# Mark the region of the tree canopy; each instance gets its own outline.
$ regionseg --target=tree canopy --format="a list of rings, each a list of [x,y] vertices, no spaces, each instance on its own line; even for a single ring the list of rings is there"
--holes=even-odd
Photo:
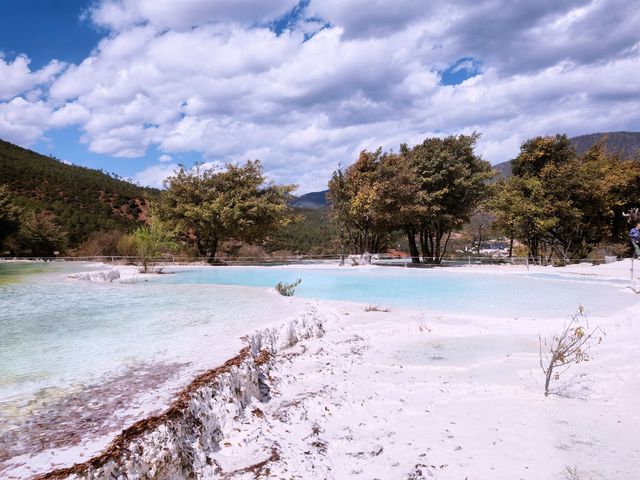
[[[546,262],[553,257],[564,260],[586,257],[600,242],[620,240],[625,226],[621,221],[623,209],[637,203],[639,199],[640,175],[640,164],[632,160],[623,161],[614,154],[608,154],[605,149],[605,140],[600,142],[581,155],[577,155],[566,134],[547,137],[537,137],[523,143],[519,154],[513,163],[513,176],[499,183],[490,204],[499,226],[512,238],[517,238],[527,246],[531,257]]]
[[[4,185],[0,185],[0,247],[8,236],[14,234],[19,230],[20,224],[21,209],[18,208],[13,202],[9,189]]]
[[[479,136],[474,134],[429,139],[411,148],[403,144],[399,153],[383,153],[380,148],[374,152],[363,151],[356,162],[345,170],[339,169],[334,173],[329,185],[329,197],[333,211],[333,218],[347,234],[348,239],[358,252],[377,252],[382,244],[381,239],[391,231],[402,230],[407,234],[411,254],[415,262],[420,262],[417,237],[424,261],[439,263],[446,251],[448,240],[452,231],[468,219],[488,189],[487,182],[493,174],[489,163],[476,156],[473,150]]]
[[[277,228],[288,224],[291,220],[290,210],[286,202],[295,186],[289,185],[280,186],[267,182],[263,174],[261,163],[257,160],[247,162],[243,165],[227,164],[222,171],[198,166],[194,169],[188,170],[183,167],[173,176],[165,180],[166,190],[162,195],[158,212],[161,218],[169,225],[173,225],[175,231],[182,239],[195,245],[200,255],[210,262],[214,259],[221,241],[228,239],[235,239],[251,242],[264,238]]]

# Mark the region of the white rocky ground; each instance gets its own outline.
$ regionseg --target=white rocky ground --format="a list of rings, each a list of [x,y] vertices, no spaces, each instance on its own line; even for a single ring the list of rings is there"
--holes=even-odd
[[[523,319],[511,321],[475,318],[432,318],[405,311],[365,312],[362,307],[333,304],[333,319],[326,327],[327,335],[302,342],[280,356],[270,374],[271,401],[253,403],[221,444],[216,460],[228,478],[281,478],[326,479],[360,478],[367,479],[581,479],[636,480],[640,477],[640,375],[637,369],[640,358],[640,309],[638,305],[610,318],[589,318],[589,327],[603,326],[607,338],[592,350],[592,360],[570,369],[553,385],[558,395],[543,396],[544,377],[539,365],[538,334],[550,338],[562,328],[562,321]],[[626,278],[627,263],[597,267],[578,266],[563,271]]]
[[[274,447],[279,458],[266,464],[262,470],[269,478],[464,479],[535,479],[572,478],[567,469],[576,469],[580,478],[631,480],[640,477],[640,415],[637,405],[640,388],[637,309],[611,318],[597,320],[607,331],[606,341],[593,350],[593,360],[567,372],[557,384],[563,395],[543,396],[544,379],[538,361],[538,332],[549,335],[558,330],[556,325],[521,319],[513,322],[444,318],[419,318],[403,312],[367,312],[341,307],[324,337],[305,341],[284,354],[271,372],[271,401],[250,405],[235,429],[225,438],[217,458],[224,471],[241,470],[234,478],[253,478],[255,472],[242,472],[242,468],[269,458]]]
[[[193,447],[207,458],[204,468],[192,474],[199,478],[402,479],[510,480],[525,479],[578,479],[637,480],[640,476],[640,375],[637,370],[640,358],[640,304],[606,318],[589,318],[589,327],[602,326],[607,338],[592,350],[592,360],[573,367],[554,384],[555,395],[543,395],[544,377],[539,365],[538,335],[548,339],[562,329],[562,319],[548,320],[521,318],[512,320],[453,316],[434,317],[410,311],[368,311],[361,305],[322,301],[319,305],[326,335],[306,339],[276,354],[265,370],[268,389],[243,398],[233,422],[225,422],[210,450],[204,453],[199,443]],[[610,265],[557,268],[552,272],[630,278],[628,261]],[[517,274],[527,271],[522,267],[478,267]],[[178,478],[175,469],[172,473],[156,478]],[[544,266],[533,270],[548,271]]]

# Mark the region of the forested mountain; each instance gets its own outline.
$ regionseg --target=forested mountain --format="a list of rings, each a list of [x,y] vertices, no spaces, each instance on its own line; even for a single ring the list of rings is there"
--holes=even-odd
[[[313,192],[302,195],[296,198],[290,205],[295,208],[306,209],[319,209],[327,206],[327,200],[326,195],[328,191],[326,189],[325,191]]]
[[[144,219],[149,199],[159,195],[156,189],[143,188],[125,181],[113,178],[101,171],[73,165],[68,165],[54,159],[0,140],[0,185],[6,185],[11,195],[12,201],[26,212],[39,212],[46,211],[53,214],[53,218],[66,234],[67,244],[72,247],[82,242],[94,231],[123,230],[130,230]]]
[[[308,208],[300,209],[296,207],[297,220],[275,234],[266,245],[269,252],[285,251],[295,253],[320,255],[339,252],[338,228],[331,222],[329,208],[325,206],[321,208]]]
[[[603,133],[596,133],[573,137],[570,140],[579,155],[585,152],[599,141],[606,135],[607,141],[606,147],[607,151],[617,153],[623,158],[635,158],[640,157],[640,132],[605,132]],[[510,160],[493,166],[502,176],[507,177],[511,176],[512,170],[512,161]]]

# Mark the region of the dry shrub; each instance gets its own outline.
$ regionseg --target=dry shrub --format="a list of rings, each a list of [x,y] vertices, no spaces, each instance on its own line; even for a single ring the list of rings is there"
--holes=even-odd
[[[390,308],[382,307],[378,305],[369,305],[365,307],[365,312],[390,312]]]
[[[551,380],[558,381],[561,375],[574,365],[591,360],[589,352],[592,347],[601,343],[605,333],[599,326],[589,331],[588,322],[583,307],[580,305],[577,312],[564,327],[563,331],[559,334],[554,336],[549,345],[539,335],[539,352],[540,366],[545,375],[545,397],[554,392],[550,388]]]
[[[118,244],[125,234],[121,231],[117,230],[113,230],[109,231],[104,231],[92,232],[87,239],[80,245],[76,251],[76,256],[85,256],[89,257],[100,256],[109,256],[118,255]]]
[[[292,283],[277,282],[275,288],[281,295],[290,297],[294,295],[295,288],[303,282],[299,277],[297,280]]]

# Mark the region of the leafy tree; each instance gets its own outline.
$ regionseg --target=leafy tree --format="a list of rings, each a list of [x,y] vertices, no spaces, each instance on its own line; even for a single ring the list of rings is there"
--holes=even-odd
[[[295,186],[289,185],[279,186],[265,181],[260,161],[248,161],[243,165],[228,164],[223,171],[198,167],[193,170],[188,170],[183,167],[173,176],[165,180],[166,190],[162,195],[158,214],[166,223],[175,227],[175,232],[187,241],[194,243],[200,255],[209,261],[214,259],[220,242],[230,238],[252,242],[265,237],[278,228],[286,225],[291,221],[290,210],[286,202]]]
[[[538,176],[544,168],[550,165],[559,166],[576,157],[575,149],[567,136],[558,134],[554,136],[538,137],[525,141],[521,146],[520,152],[517,158],[512,162],[512,171],[513,175],[521,177],[527,177]]]
[[[145,273],[149,272],[151,262],[153,258],[171,251],[175,250],[175,243],[170,239],[164,226],[160,220],[154,217],[151,217],[148,224],[137,228],[130,236],[132,244],[141,262],[141,273]]]
[[[411,250],[417,234],[424,261],[440,263],[445,254],[452,231],[467,221],[479,203],[487,194],[489,189],[488,181],[493,175],[490,164],[473,153],[479,134],[469,135],[451,136],[444,138],[430,138],[410,149],[405,145],[401,145],[401,151],[413,173],[417,187],[417,194],[413,203],[414,215],[406,229]],[[412,252],[413,262],[418,261]]]
[[[360,154],[358,160],[344,171],[340,168],[334,172],[329,183],[329,191],[327,195],[332,209],[332,218],[341,227],[341,235],[352,247],[355,251],[361,254],[365,252],[377,252],[380,245],[380,226],[377,222],[376,202],[378,197],[378,169],[382,155],[382,149],[380,148],[374,152],[363,150]]]
[[[363,150],[357,161],[345,170],[339,169],[335,171],[329,184],[328,198],[332,209],[332,217],[335,223],[339,225],[344,239],[349,242],[353,250],[361,254],[366,251],[374,253],[380,251],[387,242],[391,231],[401,228],[407,223],[409,213],[413,212],[413,203],[416,193],[415,183],[408,165],[400,155],[392,153],[384,153],[380,147],[374,152]]]
[[[540,256],[545,233],[559,221],[552,214],[552,204],[546,196],[543,183],[540,179],[535,177],[525,178],[514,176],[505,181],[501,181],[497,184],[492,197],[488,202],[489,207],[496,218],[494,226],[503,230],[510,237],[512,249],[514,237],[519,239],[529,247],[530,254],[534,259]]]
[[[414,171],[406,156],[399,154],[386,154],[382,160],[379,170],[379,180],[377,204],[378,215],[380,224],[387,230],[397,230],[406,234],[409,241],[410,253],[414,261],[419,261],[419,254],[415,240],[415,232],[411,234],[415,217],[420,217],[426,213],[425,206],[418,201],[420,196],[419,187]]]
[[[14,204],[9,189],[4,185],[0,185],[0,247],[7,237],[19,231],[20,221],[21,209]]]
[[[629,229],[628,220],[623,216],[623,212],[627,212],[633,208],[638,208],[640,205],[640,153],[637,159],[626,160],[619,162],[614,171],[616,172],[616,179],[610,189],[610,194],[613,199],[612,205],[610,206],[613,212],[609,240],[613,242],[623,242],[628,244],[628,240],[627,233]]]
[[[54,251],[59,251],[64,249],[67,240],[66,233],[57,223],[53,214],[47,211],[43,211],[38,213],[30,212],[23,218],[19,235],[22,243],[26,248],[30,250],[33,256],[50,257],[54,256]]]
[[[640,170],[637,165],[620,161],[616,155],[607,154],[603,140],[579,157],[564,134],[551,137],[537,137],[522,144],[520,155],[514,160],[514,177],[497,184],[494,199],[490,202],[498,226],[509,235],[522,241],[528,247],[530,256],[547,262],[553,257],[563,260],[586,257],[600,242],[614,237],[616,217],[621,217],[621,211],[628,203],[631,192],[636,191],[640,180]]]

